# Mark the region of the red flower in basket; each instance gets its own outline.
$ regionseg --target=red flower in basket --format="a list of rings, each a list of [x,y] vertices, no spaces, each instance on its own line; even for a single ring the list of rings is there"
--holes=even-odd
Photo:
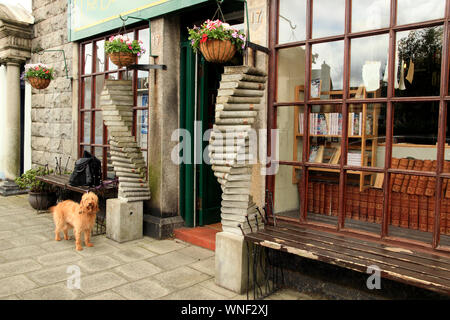
[[[203,43],[207,41],[208,37],[206,34],[203,34],[202,39],[201,38],[200,43]]]

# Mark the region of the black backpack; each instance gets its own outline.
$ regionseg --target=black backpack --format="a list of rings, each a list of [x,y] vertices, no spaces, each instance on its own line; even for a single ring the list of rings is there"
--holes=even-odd
[[[101,161],[86,151],[83,152],[83,157],[79,159],[75,162],[75,167],[70,177],[69,182],[70,186],[97,186],[101,184],[102,171],[101,168]]]

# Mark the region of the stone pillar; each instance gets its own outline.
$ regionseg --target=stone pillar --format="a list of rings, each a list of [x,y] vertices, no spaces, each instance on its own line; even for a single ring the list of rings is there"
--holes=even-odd
[[[20,116],[20,63],[17,61],[7,61],[6,76],[7,84],[6,99],[5,122],[4,134],[3,141],[5,158],[3,160],[5,168],[5,178],[11,180],[15,179],[20,173],[20,143],[21,139]]]
[[[179,91],[180,47],[179,43],[180,33],[179,18],[174,16],[152,20],[152,54],[159,56],[149,63],[162,64],[167,65],[167,70],[153,70],[149,72],[150,93],[149,130],[148,179],[152,196],[150,201],[144,204],[144,234],[158,239],[166,238],[172,235],[173,229],[184,225],[184,221],[179,214],[179,167],[171,159],[172,150],[179,142],[171,140],[173,132],[179,128]]]

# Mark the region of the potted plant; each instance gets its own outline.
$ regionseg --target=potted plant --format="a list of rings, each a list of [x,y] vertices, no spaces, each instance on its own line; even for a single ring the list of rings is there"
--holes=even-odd
[[[31,169],[27,171],[19,177],[14,180],[20,188],[29,190],[29,195],[28,200],[30,204],[34,209],[39,210],[45,210],[55,204],[57,199],[56,194],[52,189],[51,185],[36,179],[37,176],[43,176],[49,174],[53,172],[53,170],[48,170],[42,167],[39,167],[35,169]]]
[[[39,62],[38,64],[25,64],[25,70],[22,76],[22,79],[26,79],[34,88],[39,89],[43,89],[47,88],[51,81],[54,77],[54,70],[48,66]]]
[[[242,52],[245,47],[246,38],[244,33],[219,20],[207,20],[199,27],[195,26],[191,29],[188,28],[189,36],[188,40],[191,40],[191,45],[196,53],[199,49],[206,60],[215,63],[224,63],[232,59],[236,52]]]
[[[140,40],[130,40],[127,36],[121,35],[111,36],[108,41],[105,42],[105,51],[108,55],[112,62],[120,68],[125,67],[136,62],[136,58],[140,56],[145,53],[145,49],[143,47],[143,42]]]

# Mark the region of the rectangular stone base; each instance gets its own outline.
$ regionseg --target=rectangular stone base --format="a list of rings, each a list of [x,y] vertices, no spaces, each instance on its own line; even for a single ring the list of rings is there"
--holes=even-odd
[[[143,238],[143,201],[135,202],[123,202],[118,199],[108,199],[106,205],[106,237],[120,243],[139,239]]]

